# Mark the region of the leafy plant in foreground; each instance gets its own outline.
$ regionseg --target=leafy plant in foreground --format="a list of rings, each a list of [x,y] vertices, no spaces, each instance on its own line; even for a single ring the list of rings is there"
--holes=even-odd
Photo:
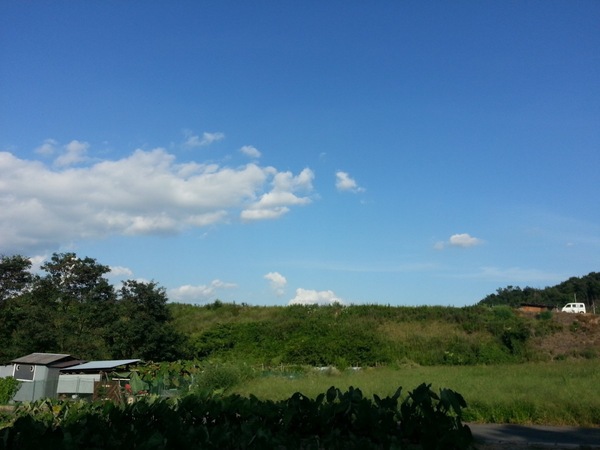
[[[286,400],[276,402],[259,400],[255,397],[200,395],[192,395],[176,400],[165,400],[154,396],[127,406],[108,402],[78,403],[49,400],[18,406],[13,423],[0,430],[0,450],[19,449],[111,449],[132,448],[155,449],[262,449],[266,448],[299,449],[401,449],[418,442],[424,450],[445,449],[463,450],[470,447],[472,440],[469,428],[461,423],[462,410],[466,405],[461,395],[443,388],[438,395],[431,391],[430,385],[423,384],[416,389],[399,405],[401,389],[391,396],[371,400],[364,397],[360,389],[352,388],[345,392],[332,387],[312,400],[298,392]]]

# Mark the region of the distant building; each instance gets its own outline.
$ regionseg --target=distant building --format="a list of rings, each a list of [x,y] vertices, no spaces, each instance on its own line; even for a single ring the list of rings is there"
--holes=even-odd
[[[13,399],[15,401],[33,401],[45,398],[56,398],[58,382],[60,374],[60,370],[70,366],[79,364],[83,362],[68,354],[40,353],[33,353],[11,361],[12,365],[12,376],[21,382],[21,386]]]
[[[13,398],[15,402],[34,401],[44,398],[56,398],[60,396],[89,398],[106,397],[105,395],[98,395],[98,391],[105,387],[109,387],[116,392],[110,398],[119,398],[121,383],[126,383],[129,379],[131,371],[130,366],[140,363],[140,359],[107,360],[86,362],[67,354],[41,353],[34,353],[12,360],[10,365],[0,366],[0,377],[13,377],[21,382],[19,389]]]
[[[547,311],[551,311],[555,308],[552,306],[540,304],[524,303],[522,303],[519,308],[519,310],[526,312],[539,313]]]
[[[92,361],[67,367],[61,371],[57,388],[57,394],[60,396],[80,397],[84,398],[93,397],[98,397],[98,388],[100,384],[111,391],[119,388],[119,381],[128,381],[129,377],[129,366],[139,363],[140,359],[126,359],[122,360],[114,360]],[[117,392],[108,396],[112,398],[117,397]]]

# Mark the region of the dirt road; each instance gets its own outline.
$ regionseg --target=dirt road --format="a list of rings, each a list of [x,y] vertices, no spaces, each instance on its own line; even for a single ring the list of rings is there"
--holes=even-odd
[[[590,449],[600,449],[600,428],[559,427],[543,426],[526,426],[506,424],[469,424],[478,448],[488,450],[509,448],[550,447],[556,450],[580,448]]]

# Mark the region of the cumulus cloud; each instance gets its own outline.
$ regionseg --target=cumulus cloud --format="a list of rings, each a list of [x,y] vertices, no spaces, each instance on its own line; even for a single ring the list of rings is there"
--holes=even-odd
[[[305,205],[313,201],[308,197],[297,196],[298,191],[304,192],[308,192],[312,190],[312,181],[315,176],[311,169],[305,168],[299,175],[295,176],[290,172],[284,172],[274,173],[273,179],[271,183],[271,190],[261,195],[259,199],[241,212],[240,217],[244,220],[248,221],[266,219],[274,219],[283,215],[289,211],[289,206],[298,205]]]
[[[265,279],[269,280],[271,288],[277,296],[281,296],[284,294],[285,286],[287,285],[287,281],[284,276],[277,272],[270,272],[263,276]]]
[[[365,191],[365,189],[359,186],[355,180],[347,173],[339,170],[336,174],[336,188],[340,191],[348,191],[356,193]]]
[[[64,167],[73,165],[85,162],[87,158],[86,154],[89,147],[89,144],[86,142],[81,142],[77,140],[73,140],[68,144],[64,146],[64,150],[62,154],[58,156],[54,162],[55,165],[59,167]]]
[[[296,296],[288,302],[291,305],[295,304],[306,305],[329,305],[337,303],[344,304],[344,301],[340,298],[336,296],[334,292],[330,290],[320,291],[298,288],[296,291]]]
[[[463,233],[461,234],[455,234],[451,236],[447,242],[441,241],[435,243],[434,248],[438,250],[442,250],[448,246],[464,248],[472,247],[480,245],[484,242],[481,239],[473,237],[467,233]]]
[[[133,271],[130,269],[126,267],[120,266],[110,266],[110,271],[108,275],[115,278],[118,277],[125,278],[129,278],[133,276]]]
[[[148,151],[137,150],[122,159],[97,161],[73,167],[74,162],[82,162],[90,144],[73,141],[64,147],[65,151],[53,165],[49,166],[39,161],[21,159],[9,152],[0,152],[0,247],[3,251],[28,254],[51,251],[66,243],[114,235],[175,234],[191,227],[202,227],[229,221],[237,215],[246,220],[275,219],[288,212],[291,207],[310,203],[310,197],[298,195],[299,191],[311,193],[313,173],[309,168],[296,175],[253,163],[238,167],[230,167],[194,162],[178,163],[174,155],[161,148]]]
[[[471,236],[467,233],[461,234],[455,234],[450,237],[449,242],[450,245],[460,247],[471,247],[479,245],[482,243],[482,240]]]
[[[186,303],[204,303],[212,300],[216,298],[217,291],[225,289],[231,289],[237,287],[237,284],[224,282],[218,279],[214,279],[209,285],[185,285],[172,289],[168,290],[168,296],[171,301]]]
[[[247,145],[248,146],[244,146],[240,149],[240,153],[241,152],[247,156],[253,158],[260,158],[261,156],[261,152],[253,146]]]
[[[207,146],[213,143],[221,140],[225,138],[224,133],[218,132],[211,133],[205,131],[201,137],[192,133],[191,131],[186,131],[186,140],[183,145],[190,148],[193,148]]]
[[[44,156],[48,156],[52,155],[56,152],[56,148],[58,144],[58,142],[53,139],[46,139],[43,143],[42,145],[35,149],[36,153]]]

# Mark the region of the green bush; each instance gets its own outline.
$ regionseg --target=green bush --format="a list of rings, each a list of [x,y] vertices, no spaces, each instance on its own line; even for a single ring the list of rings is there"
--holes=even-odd
[[[7,404],[12,399],[19,389],[20,383],[19,381],[12,377],[6,377],[4,378],[0,378],[0,405]]]
[[[222,393],[235,386],[249,379],[254,376],[252,369],[245,365],[235,365],[231,363],[209,363],[204,366],[202,371],[196,374],[191,390],[197,393]]]
[[[471,448],[472,440],[470,429],[462,423],[462,412],[466,405],[461,395],[448,389],[441,389],[439,395],[430,389],[430,385],[422,384],[400,403],[401,388],[392,396],[381,398],[374,394],[372,400],[365,398],[360,390],[351,387],[345,392],[332,387],[312,400],[298,392],[287,399],[275,402],[237,396],[191,395],[175,401],[151,398],[128,405],[120,405],[108,402],[80,403],[44,400],[16,408],[14,422],[0,430],[0,450],[28,448],[59,450],[77,448],[105,450],[128,448],[159,449],[181,448],[192,449],[268,449],[273,448],[298,449],[376,449],[405,448],[406,443],[415,443],[425,450],[443,449],[460,450]]]
[[[273,367],[282,364],[310,365],[320,367],[332,365],[342,369],[348,366],[375,366],[392,364],[396,361],[409,360],[420,365],[458,365],[515,363],[541,359],[541,352],[534,350],[537,343],[531,337],[542,338],[568,329],[555,320],[550,310],[535,317],[521,314],[507,305],[491,306],[475,306],[459,308],[438,306],[394,307],[381,305],[323,306],[254,307],[217,303],[203,307],[185,308],[181,305],[172,305],[178,317],[185,317],[190,331],[194,320],[195,331],[190,334],[195,351],[192,358],[203,359],[207,358]],[[578,322],[570,327],[572,332],[580,332],[583,327]]]

